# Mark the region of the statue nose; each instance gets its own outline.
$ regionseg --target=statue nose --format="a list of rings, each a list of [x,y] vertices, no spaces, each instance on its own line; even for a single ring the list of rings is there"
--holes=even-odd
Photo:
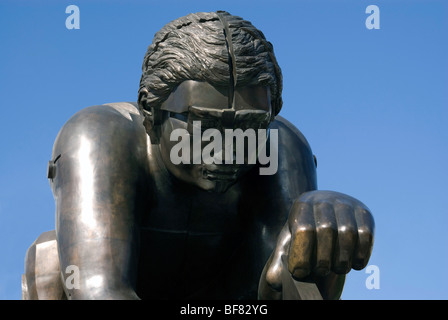
[[[222,125],[227,128],[234,128],[235,116],[236,113],[234,109],[226,109],[222,111],[221,120]]]

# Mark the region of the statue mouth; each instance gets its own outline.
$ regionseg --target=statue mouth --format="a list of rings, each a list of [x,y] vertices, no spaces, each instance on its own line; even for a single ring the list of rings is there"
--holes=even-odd
[[[230,165],[225,166],[209,165],[203,165],[202,168],[202,175],[203,179],[205,179],[213,181],[235,181],[238,177],[239,167],[237,167]]]

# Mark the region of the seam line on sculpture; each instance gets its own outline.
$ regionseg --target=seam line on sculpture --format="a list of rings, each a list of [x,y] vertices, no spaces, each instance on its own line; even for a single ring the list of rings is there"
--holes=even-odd
[[[234,95],[236,84],[236,61],[233,48],[232,35],[227,21],[225,17],[223,16],[221,10],[216,12],[223,26],[224,36],[225,36],[226,46],[228,54],[229,71],[230,77],[230,85],[231,83],[230,89],[231,91],[229,97],[229,102],[228,104],[229,108],[234,109],[235,105],[235,93]]]

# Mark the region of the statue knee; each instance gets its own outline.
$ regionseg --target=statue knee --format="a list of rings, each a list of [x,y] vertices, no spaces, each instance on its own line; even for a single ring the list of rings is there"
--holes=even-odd
[[[56,300],[65,299],[65,294],[61,279],[58,253],[56,235],[54,230],[41,234],[33,243],[29,248],[26,254],[25,261],[25,274],[22,275],[22,299],[27,300]]]

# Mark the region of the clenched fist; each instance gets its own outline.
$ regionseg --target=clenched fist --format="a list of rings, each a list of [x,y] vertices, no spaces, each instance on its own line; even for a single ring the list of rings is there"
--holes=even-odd
[[[323,277],[332,272],[336,274],[347,274],[352,268],[358,270],[363,269],[367,264],[372,251],[374,236],[374,220],[368,208],[361,202],[347,195],[335,192],[318,190],[304,193],[296,200],[291,209],[288,220],[281,232],[275,249],[268,264],[266,272],[266,281],[273,289],[281,289],[281,273],[285,267],[297,279],[302,279],[308,276]]]

